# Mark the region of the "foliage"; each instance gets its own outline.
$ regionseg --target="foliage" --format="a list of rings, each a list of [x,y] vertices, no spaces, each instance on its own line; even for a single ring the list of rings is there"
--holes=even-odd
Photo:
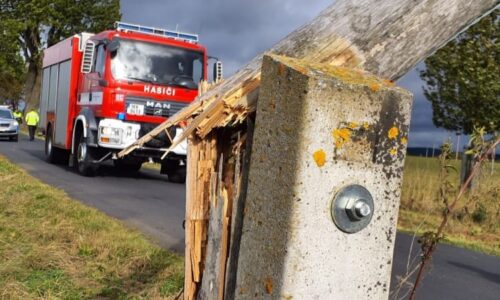
[[[0,16],[4,30],[13,33],[27,65],[27,71],[25,92],[28,102],[38,100],[38,91],[33,95],[36,85],[37,78],[40,74],[43,53],[43,49],[56,43],[63,39],[80,32],[98,32],[112,27],[113,23],[121,18],[119,0],[0,0]],[[2,36],[3,41],[6,37]]]
[[[474,127],[483,127],[489,133],[499,130],[500,110],[500,25],[499,8],[471,27],[434,54],[425,60],[426,69],[420,72],[421,78],[427,83],[423,93],[432,104],[434,124],[439,127],[468,134],[472,132]]]
[[[422,250],[420,266],[418,267],[418,271],[409,299],[411,300],[415,299],[416,291],[422,279],[426,267],[429,263],[437,246],[445,237],[445,231],[450,220],[456,213],[456,208],[460,200],[465,194],[468,189],[467,187],[474,177],[478,175],[482,164],[484,163],[486,159],[494,150],[500,142],[500,137],[494,135],[487,141],[483,135],[486,129],[482,128],[475,128],[472,136],[476,139],[475,144],[476,150],[473,154],[477,157],[471,172],[468,176],[464,183],[455,194],[452,185],[449,180],[450,174],[449,170],[454,168],[447,162],[451,157],[451,144],[447,143],[442,147],[442,153],[440,157],[440,170],[441,168],[439,199],[444,205],[441,222],[437,229],[425,232],[419,241]],[[486,212],[484,212],[484,218],[482,221],[486,220]]]
[[[17,101],[21,95],[24,76],[24,62],[21,55],[20,48],[17,42],[17,32],[11,28],[13,27],[9,20],[0,19],[0,28],[3,28],[3,34],[0,39],[0,104],[6,102],[6,100]]]

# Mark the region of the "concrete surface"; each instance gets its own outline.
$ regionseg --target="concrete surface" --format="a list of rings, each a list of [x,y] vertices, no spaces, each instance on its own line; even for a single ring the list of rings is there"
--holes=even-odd
[[[325,65],[312,65],[299,60],[275,56],[264,56],[262,68],[262,84],[260,90],[252,152],[237,275],[236,299],[384,299],[388,297],[402,174],[405,145],[400,140],[407,135],[412,98],[409,92],[391,85],[373,76],[344,68],[330,68]],[[372,195],[375,207],[373,217],[367,227],[356,233],[346,233],[336,228],[331,215],[332,200],[342,187],[354,184],[364,186]],[[357,225],[361,220],[347,223]]]

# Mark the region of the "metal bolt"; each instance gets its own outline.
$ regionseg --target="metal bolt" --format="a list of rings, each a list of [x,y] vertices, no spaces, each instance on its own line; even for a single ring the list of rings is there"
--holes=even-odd
[[[355,213],[358,217],[363,218],[369,216],[371,213],[371,209],[369,205],[364,199],[359,199],[361,200],[356,201],[354,205]]]
[[[374,210],[374,201],[369,191],[362,186],[354,184],[355,185],[350,185],[343,188],[334,196],[332,207],[332,218],[338,228],[347,233],[353,233],[361,230],[369,224],[372,218]]]

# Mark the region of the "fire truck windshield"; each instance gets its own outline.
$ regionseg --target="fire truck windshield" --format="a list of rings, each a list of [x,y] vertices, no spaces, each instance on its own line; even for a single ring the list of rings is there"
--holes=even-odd
[[[203,78],[203,53],[191,50],[159,44],[150,43],[136,40],[120,39],[120,45],[117,51],[112,53],[111,58],[111,71],[114,79],[146,82],[157,84],[170,85],[175,85],[191,89],[197,89],[197,85]]]

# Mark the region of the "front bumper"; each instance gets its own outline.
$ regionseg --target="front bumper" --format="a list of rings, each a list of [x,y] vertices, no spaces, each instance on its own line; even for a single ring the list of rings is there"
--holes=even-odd
[[[98,144],[100,147],[117,150],[121,150],[131,145],[145,133],[141,128],[144,127],[144,123],[141,127],[141,124],[112,119],[104,119],[99,122],[98,131]],[[187,142],[185,139],[171,151],[172,154],[180,156],[187,156]],[[162,153],[168,145],[160,147],[143,147],[141,152],[149,153],[156,152]],[[175,135],[172,137],[174,140],[182,135],[183,130],[180,128],[176,128]]]
[[[0,137],[9,137],[16,136],[19,134],[19,130],[17,126],[15,127],[0,127]]]

